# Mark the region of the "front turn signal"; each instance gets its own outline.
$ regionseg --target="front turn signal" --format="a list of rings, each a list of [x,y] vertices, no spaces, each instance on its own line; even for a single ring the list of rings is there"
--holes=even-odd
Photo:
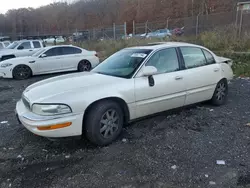
[[[49,130],[53,130],[67,127],[71,126],[72,122],[65,122],[67,123],[58,124],[47,126],[45,126],[37,127],[37,129],[42,131]]]

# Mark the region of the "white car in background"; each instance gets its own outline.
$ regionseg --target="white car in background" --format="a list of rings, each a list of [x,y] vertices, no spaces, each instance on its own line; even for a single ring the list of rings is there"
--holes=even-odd
[[[69,45],[63,45],[57,46],[46,47],[40,50],[31,56],[17,58],[6,60],[0,63],[0,77],[7,78],[26,79],[34,75],[46,74],[51,73],[70,71],[76,71],[76,70],[80,72],[85,71],[89,71],[93,68],[99,64],[99,59],[95,51],[88,51],[84,49],[77,47]]]
[[[35,53],[42,48],[44,48],[44,46],[43,41],[39,40],[22,40],[20,41],[16,41],[10,44],[8,47],[1,50],[0,51],[0,62],[5,60],[18,57],[29,56],[33,55]]]
[[[231,68],[232,62],[230,59],[218,57],[211,51],[201,46],[191,44],[170,42],[165,44],[136,47],[124,49],[112,55],[90,72],[77,74],[71,74],[52,78],[38,82],[28,87],[22,94],[22,99],[16,104],[16,110],[18,118],[23,125],[30,131],[37,135],[55,138],[85,135],[93,143],[99,145],[105,145],[109,144],[117,138],[121,132],[124,124],[142,117],[191,104],[209,100],[215,105],[222,105],[227,101],[228,91],[228,81],[233,78],[233,73]]]
[[[56,42],[56,44],[64,43],[65,41],[65,39],[61,36],[55,38],[53,37],[51,37],[44,40],[46,44],[47,43],[50,44],[54,44],[55,40]]]
[[[3,41],[5,42],[0,42],[0,50],[7,48],[11,43],[8,41]]]

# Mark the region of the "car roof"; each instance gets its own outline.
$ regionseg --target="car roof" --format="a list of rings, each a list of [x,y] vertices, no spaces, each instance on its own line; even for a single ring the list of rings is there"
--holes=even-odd
[[[56,47],[72,47],[81,48],[76,46],[70,45],[54,45],[52,46],[48,46],[43,49],[50,49]]]
[[[200,47],[204,48],[204,47],[197,45],[189,43],[179,42],[157,42],[155,43],[150,43],[147,45],[143,46],[139,46],[127,48],[125,49],[144,49],[155,50],[168,47],[180,47],[185,46],[196,47]]]

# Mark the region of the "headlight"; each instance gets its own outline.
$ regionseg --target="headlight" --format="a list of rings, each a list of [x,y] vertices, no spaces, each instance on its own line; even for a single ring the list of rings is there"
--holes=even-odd
[[[6,64],[2,64],[1,67],[4,68],[11,66],[13,65],[10,63],[4,63]]]
[[[58,115],[72,113],[72,111],[70,107],[64,104],[33,104],[32,107],[32,112],[39,115],[47,116],[54,115]]]

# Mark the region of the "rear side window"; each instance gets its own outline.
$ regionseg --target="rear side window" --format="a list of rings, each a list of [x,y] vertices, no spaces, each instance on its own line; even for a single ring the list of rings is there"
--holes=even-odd
[[[202,50],[206,58],[207,63],[208,65],[213,64],[215,64],[216,63],[214,58],[212,54],[206,50],[202,49],[204,50]]]
[[[82,52],[83,51],[79,49],[74,47],[62,47],[63,55],[78,54]]]
[[[180,49],[182,53],[184,60],[186,68],[188,68],[189,69],[198,67],[203,66],[207,64],[206,59],[201,49],[200,48],[190,47],[181,47]]]
[[[4,47],[2,43],[0,43],[0,49],[3,49]]]
[[[41,48],[41,45],[39,41],[33,41],[34,48]]]

